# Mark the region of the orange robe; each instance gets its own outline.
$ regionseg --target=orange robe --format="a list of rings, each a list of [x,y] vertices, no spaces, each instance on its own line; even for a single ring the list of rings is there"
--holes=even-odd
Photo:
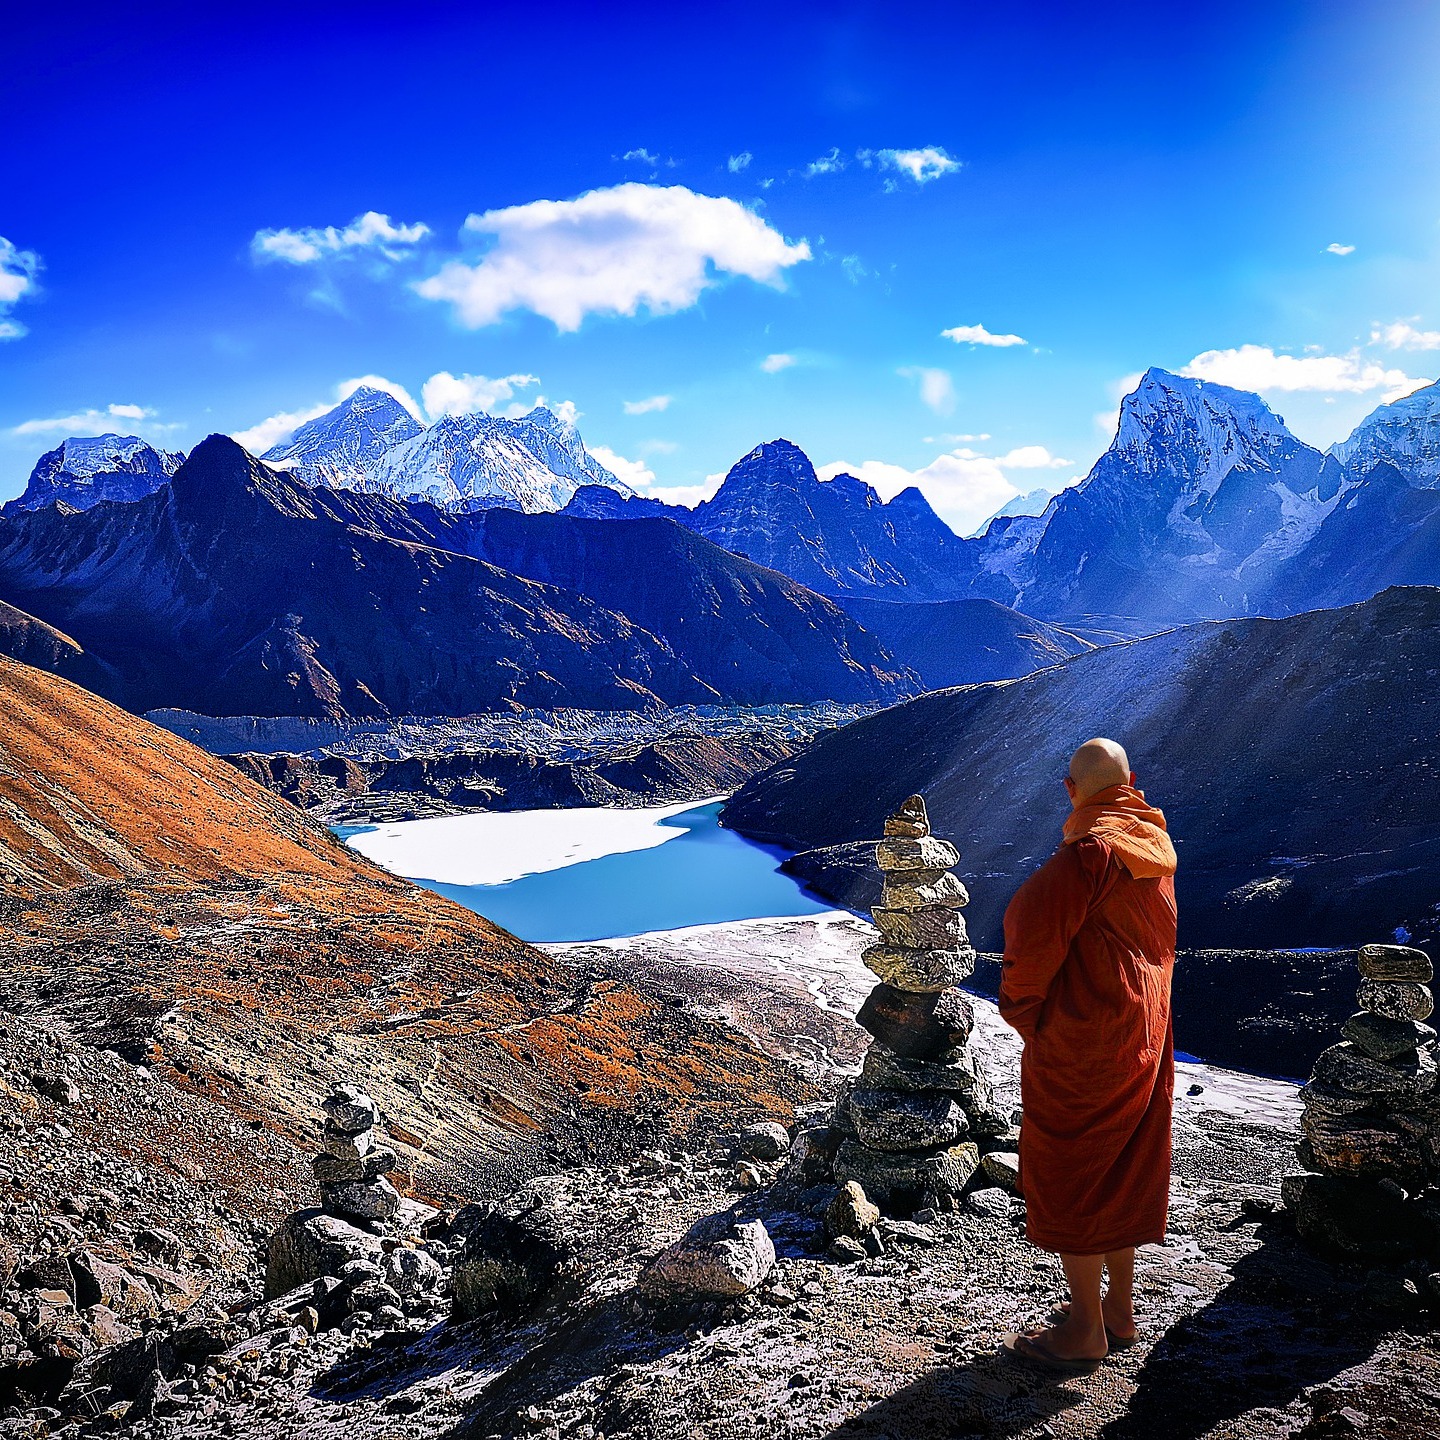
[[[1128,785],[1100,791],[1068,818],[1061,848],[1018,891],[1004,915],[1005,951],[999,998],[1000,1015],[1023,1037],[1020,1161],[1029,1240],[1045,1250],[1080,1255],[1101,1253],[1164,1240],[1169,1195],[1174,1074],[1170,995],[1176,938],[1175,857],[1162,814]]]

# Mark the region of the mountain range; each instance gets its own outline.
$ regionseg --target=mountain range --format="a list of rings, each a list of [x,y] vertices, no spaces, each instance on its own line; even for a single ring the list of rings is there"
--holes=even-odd
[[[0,594],[44,635],[58,631],[111,678],[101,689],[138,711],[172,706],[212,714],[294,714],[339,717],[409,713],[459,715],[514,706],[632,709],[661,704],[750,703],[828,699],[878,703],[918,689],[918,679],[832,602],[664,521],[643,522],[644,532],[509,511],[467,516],[379,495],[309,486],[256,460],[232,440],[214,435],[195,448],[169,484],[140,500],[76,513],[63,505],[14,514],[0,524]],[[598,538],[632,545],[624,566],[605,559],[618,553]],[[596,594],[623,601],[646,618],[619,612]],[[489,562],[489,553],[503,553],[514,569]]]

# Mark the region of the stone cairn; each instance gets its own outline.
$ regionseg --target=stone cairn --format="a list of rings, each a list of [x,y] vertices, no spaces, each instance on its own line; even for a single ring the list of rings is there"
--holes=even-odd
[[[981,1165],[982,1151],[1013,1151],[1013,1136],[1007,1119],[997,1112],[992,1090],[970,1044],[974,1010],[958,985],[974,972],[975,958],[960,911],[970,899],[964,886],[950,871],[960,858],[955,846],[932,835],[923,798],[912,795],[886,820],[875,858],[884,878],[881,902],[872,912],[881,940],[864,951],[861,959],[881,980],[860,1009],[857,1022],[874,1036],[860,1075],[839,1099],[832,1127],[841,1134],[833,1175],[842,1186],[855,1181],[870,1199],[892,1213],[923,1209],[952,1210]],[[1013,1156],[995,1153],[995,1181],[1012,1180]]]
[[[1364,1259],[1398,1259],[1435,1251],[1440,1238],[1440,1094],[1437,1090],[1436,1030],[1423,1022],[1433,1013],[1433,966],[1426,952],[1401,945],[1373,944],[1358,950],[1360,1010],[1343,1025],[1343,1040],[1320,1054],[1309,1083],[1300,1091],[1303,1107],[1298,1157],[1307,1173],[1289,1175],[1283,1182],[1283,1198],[1301,1237]]]
[[[380,1116],[375,1100],[350,1084],[339,1084],[321,1104],[326,1117],[323,1132],[323,1148],[312,1158],[312,1166],[321,1196],[322,1208],[329,1214],[350,1221],[374,1221],[390,1219],[399,1208],[401,1197],[385,1175],[397,1167],[395,1150],[377,1141],[376,1129]]]

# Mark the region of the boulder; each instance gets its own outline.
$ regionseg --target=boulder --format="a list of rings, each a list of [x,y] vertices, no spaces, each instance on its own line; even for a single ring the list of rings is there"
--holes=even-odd
[[[940,949],[912,950],[884,944],[869,946],[862,953],[862,962],[885,983],[899,989],[917,992],[939,992],[959,984],[974,972],[976,957],[972,949]]]
[[[358,1156],[341,1156],[328,1148],[312,1157],[312,1168],[317,1182],[323,1185],[336,1185],[348,1183],[368,1183],[395,1169],[398,1163],[396,1152],[388,1147],[375,1147]]]
[[[1436,1030],[1430,1026],[1413,1020],[1397,1020],[1362,1010],[1351,1016],[1343,1027],[1344,1037],[1373,1059],[1385,1063],[1413,1059],[1413,1052],[1421,1048],[1434,1048],[1436,1040]]]
[[[1435,1088],[1437,1073],[1436,1059],[1430,1051],[1417,1052],[1413,1059],[1383,1063],[1373,1059],[1351,1042],[1344,1041],[1325,1049],[1317,1059],[1311,1078],[1316,1082],[1350,1094],[1376,1096],[1398,1103],[1417,1100]]]
[[[752,1292],[767,1278],[776,1260],[774,1245],[762,1220],[741,1221],[728,1211],[702,1218],[679,1240],[649,1263],[639,1280],[640,1288],[651,1293],[675,1293],[731,1299]]]
[[[871,1045],[863,1063],[859,1082],[863,1087],[918,1093],[935,1092],[969,1098],[989,1089],[980,1072],[973,1050],[964,1047],[942,1053],[933,1059],[919,1060],[899,1056],[880,1045]]]
[[[402,1246],[385,1255],[382,1268],[385,1281],[404,1300],[414,1299],[436,1290],[443,1279],[443,1268],[433,1257],[424,1251],[408,1246]]]
[[[1282,1198],[1301,1238],[1319,1247],[1352,1258],[1375,1261],[1394,1261],[1440,1253],[1440,1231],[1420,1207],[1403,1199],[1403,1192],[1370,1182],[1336,1176],[1313,1174],[1290,1174],[1282,1182]]]
[[[467,1221],[468,1233],[463,1253],[453,1266],[451,1281],[456,1314],[464,1318],[493,1310],[522,1311],[548,1301],[566,1301],[581,1294],[591,1273],[591,1233],[569,1220],[555,1190],[529,1187],[486,1213]]]
[[[158,1318],[161,1308],[154,1293],[148,1284],[122,1266],[104,1260],[87,1251],[83,1251],[71,1257],[71,1267],[74,1273],[76,1302],[78,1306],[103,1305],[123,1321],[134,1322]]]
[[[737,1148],[740,1154],[748,1158],[764,1162],[774,1161],[785,1155],[791,1144],[790,1135],[785,1126],[777,1122],[767,1121],[748,1126],[740,1132]]]
[[[1357,1116],[1335,1118],[1313,1108],[1302,1115],[1301,1127],[1304,1137],[1300,1149],[1301,1164],[1326,1174],[1375,1180],[1389,1178],[1408,1188],[1424,1180],[1425,1166],[1419,1135],[1379,1117]]]
[[[843,1137],[841,1131],[830,1125],[804,1127],[796,1135],[779,1178],[780,1183],[803,1189],[829,1177],[832,1173],[834,1156]]]
[[[935,906],[962,908],[968,904],[969,896],[965,886],[948,870],[913,870],[886,874],[882,891],[881,908],[918,910]]]
[[[931,834],[925,802],[920,795],[911,795],[884,822],[883,834],[887,838],[921,839]]]
[[[388,1180],[380,1178],[369,1182],[343,1182],[338,1184],[321,1186],[321,1199],[326,1209],[339,1216],[368,1221],[386,1220],[395,1215],[402,1198]]]
[[[952,843],[930,836],[920,838],[888,837],[877,843],[875,854],[878,867],[885,872],[901,872],[921,870],[948,870],[959,863],[960,854]]]
[[[320,1210],[305,1210],[291,1216],[272,1234],[267,1244],[265,1296],[274,1298],[285,1294],[301,1284],[325,1275],[337,1275],[347,1262],[360,1259],[378,1262],[382,1249],[380,1238]]]
[[[330,1094],[321,1104],[329,1126],[340,1133],[356,1134],[372,1129],[379,1121],[379,1111],[375,1100],[356,1087],[348,1084],[341,1084],[334,1087]]]
[[[880,1218],[880,1209],[868,1199],[862,1186],[853,1179],[840,1186],[839,1192],[826,1208],[824,1218],[827,1231],[832,1237],[846,1236],[858,1240],[875,1228]]]
[[[904,990],[882,983],[874,988],[863,1004],[857,1016],[858,1023],[892,1052],[910,1059],[932,1059],[944,1052],[965,1045],[973,1029],[974,1017],[973,1007],[963,991],[953,988],[938,991],[920,992]]]
[[[1410,982],[1428,985],[1434,979],[1434,970],[1429,956],[1423,950],[1395,944],[1374,944],[1361,947],[1357,955],[1360,974],[1367,979],[1389,982]]]
[[[1312,1080],[1298,1091],[1304,1109],[1335,1119],[1373,1112],[1383,1109],[1384,1102],[1371,1095],[1359,1095],[1335,1089]]]
[[[945,949],[968,948],[968,934],[963,916],[959,909],[943,906],[912,910],[886,908],[878,905],[872,912],[872,917],[881,934],[884,943],[902,948],[919,949],[936,948]]]
[[[840,1184],[853,1179],[861,1185],[867,1196],[883,1207],[890,1208],[903,1204],[916,1204],[926,1194],[956,1196],[963,1192],[978,1168],[980,1156],[977,1144],[967,1142],[934,1150],[908,1153],[877,1151],[857,1140],[850,1140],[843,1143],[837,1156],[835,1175]]]
[[[985,1179],[1014,1195],[1020,1195],[1020,1162],[1018,1153],[1003,1151],[993,1151],[981,1157],[980,1168]]]
[[[875,1150],[902,1151],[950,1145],[968,1132],[968,1121],[964,1112],[950,1096],[938,1093],[918,1093],[857,1087],[849,1094],[847,1102],[852,1123],[860,1140]]]
[[[1384,1017],[1397,1020],[1425,1021],[1433,1013],[1433,997],[1427,985],[1410,982],[1392,982],[1364,979],[1359,987],[1358,1004],[1363,1009]]]

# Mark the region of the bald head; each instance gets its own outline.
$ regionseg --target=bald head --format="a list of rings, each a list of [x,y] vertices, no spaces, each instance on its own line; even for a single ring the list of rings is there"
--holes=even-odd
[[[1131,766],[1124,748],[1114,741],[1103,738],[1095,738],[1085,742],[1073,753],[1069,768],[1072,799],[1077,805],[1100,791],[1116,785],[1130,784]]]

